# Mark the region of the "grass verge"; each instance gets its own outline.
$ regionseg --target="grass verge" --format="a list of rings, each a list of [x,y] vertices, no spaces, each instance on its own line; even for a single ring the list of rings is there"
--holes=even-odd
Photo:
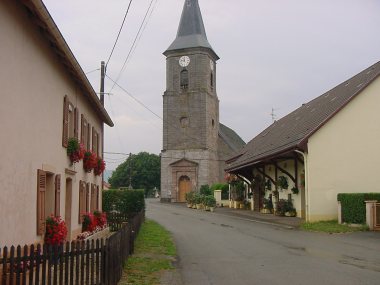
[[[135,243],[135,253],[128,260],[124,268],[124,273],[119,285],[159,285],[160,274],[165,270],[169,270],[173,269],[172,263],[173,259],[176,255],[176,249],[171,237],[170,233],[157,223],[150,220],[146,220],[141,229]]]
[[[319,232],[332,233],[346,233],[351,232],[366,231],[368,230],[368,226],[364,225],[356,226],[352,226],[345,224],[338,224],[337,220],[329,220],[331,221],[327,221],[311,222],[312,223],[306,222],[301,224],[300,228],[307,231]]]

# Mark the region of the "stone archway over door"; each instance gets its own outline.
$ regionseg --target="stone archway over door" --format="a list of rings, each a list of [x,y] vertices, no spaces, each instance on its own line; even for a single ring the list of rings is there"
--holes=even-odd
[[[181,176],[178,183],[179,183],[178,185],[179,193],[179,197],[178,202],[186,202],[186,193],[190,192],[191,190],[191,182],[189,177],[185,176]]]

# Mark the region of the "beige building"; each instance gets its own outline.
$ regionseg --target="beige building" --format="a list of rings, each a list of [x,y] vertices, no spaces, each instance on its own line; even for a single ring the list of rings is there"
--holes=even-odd
[[[61,215],[65,220],[69,230],[69,236],[74,237],[81,229],[79,222],[80,212],[101,208],[101,197],[102,177],[84,171],[82,161],[72,165],[67,154],[68,138],[76,137],[84,144],[86,149],[93,149],[100,157],[102,153],[103,123],[113,126],[111,119],[103,107],[85,75],[41,0],[21,1],[5,0],[0,2],[0,61],[2,65],[0,73],[1,96],[0,113],[1,152],[0,173],[0,247],[7,245],[29,244],[41,241],[43,237],[45,218],[51,214]]]
[[[260,210],[263,206],[263,197],[272,198],[274,203],[278,199],[291,199],[297,211],[298,216],[310,221],[337,219],[337,193],[380,192],[380,178],[379,174],[380,144],[380,61],[334,88],[302,106],[273,124],[249,142],[238,155],[228,160],[226,171],[242,176],[248,181],[265,181],[265,183],[254,183],[253,192],[255,211]],[[279,195],[272,195],[275,188],[274,184],[281,175],[286,178],[289,185],[288,190],[279,190]],[[290,190],[295,187],[294,192],[300,191],[296,195]]]

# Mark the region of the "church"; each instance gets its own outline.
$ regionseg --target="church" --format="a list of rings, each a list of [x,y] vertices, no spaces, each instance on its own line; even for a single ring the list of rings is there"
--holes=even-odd
[[[205,184],[224,183],[224,176],[225,160],[239,151],[246,143],[231,129],[219,122],[219,100],[217,96],[217,64],[218,56],[208,41],[199,5],[198,0],[185,0],[177,35],[174,41],[164,53],[166,57],[166,90],[163,96],[163,148],[161,154],[161,200],[169,202],[185,202],[185,193],[192,191],[199,191],[200,187]]]

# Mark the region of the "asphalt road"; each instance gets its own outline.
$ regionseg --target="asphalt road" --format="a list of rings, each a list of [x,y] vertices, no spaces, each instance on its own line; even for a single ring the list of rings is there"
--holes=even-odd
[[[371,232],[329,235],[330,234],[304,232],[286,227],[258,223],[244,219],[196,210],[186,209],[183,205],[169,204],[163,204],[156,200],[147,200],[147,217],[160,223],[172,233],[178,250],[178,267],[183,285],[240,285],[263,284],[330,284],[343,285],[356,284],[380,284],[380,233]]]

